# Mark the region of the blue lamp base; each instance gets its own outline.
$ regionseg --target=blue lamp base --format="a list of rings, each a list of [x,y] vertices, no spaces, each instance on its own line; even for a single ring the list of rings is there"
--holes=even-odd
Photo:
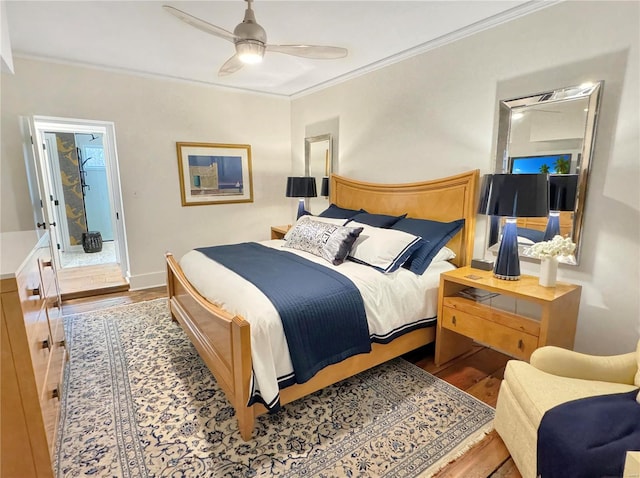
[[[503,280],[520,280],[520,265],[518,251],[516,218],[508,217],[503,228],[502,235],[502,239],[499,246],[498,255],[494,267],[494,276]]]
[[[551,240],[556,235],[560,235],[560,211],[550,211],[549,213],[548,220],[543,239],[545,241]]]
[[[305,200],[304,198],[300,198],[299,201],[296,220],[297,219],[298,219],[305,214]]]

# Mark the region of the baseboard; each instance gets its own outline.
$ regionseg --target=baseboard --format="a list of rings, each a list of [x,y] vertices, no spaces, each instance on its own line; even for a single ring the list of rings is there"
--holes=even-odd
[[[166,271],[162,271],[144,274],[131,275],[129,279],[130,286],[130,290],[132,291],[157,287],[166,285]]]

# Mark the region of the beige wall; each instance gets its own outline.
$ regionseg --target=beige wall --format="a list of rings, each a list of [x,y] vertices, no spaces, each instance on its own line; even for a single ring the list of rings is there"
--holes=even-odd
[[[559,279],[582,284],[583,290],[576,342],[576,350],[597,353],[616,353],[634,348],[640,334],[639,276],[640,258],[640,205],[639,90],[639,2],[564,2],[530,15],[313,94],[294,99],[292,103],[292,155],[295,168],[299,168],[303,157],[304,126],[329,118],[339,117],[340,128],[338,170],[342,175],[370,181],[404,182],[439,177],[477,168],[486,173],[493,171],[498,100],[581,83],[587,80],[606,80],[585,214],[581,264],[577,267],[560,267]],[[475,246],[475,257],[484,255],[486,221],[480,215]],[[532,262],[522,262],[523,272],[537,275],[539,266]]]
[[[135,288],[165,283],[163,257],[168,250],[179,256],[192,247],[246,240],[269,239],[269,225],[291,222],[291,209],[284,195],[285,179],[290,171],[290,111],[289,100],[272,96],[253,94],[180,82],[153,79],[57,64],[15,58],[15,75],[2,74],[1,107],[1,204],[0,231],[28,230],[34,228],[22,151],[18,115],[37,115],[113,121],[115,126],[132,279],[131,284]],[[247,143],[252,145],[254,203],[181,207],[175,142]]]

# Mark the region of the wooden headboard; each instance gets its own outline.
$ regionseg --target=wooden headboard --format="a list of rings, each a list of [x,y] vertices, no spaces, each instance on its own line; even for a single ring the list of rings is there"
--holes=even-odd
[[[477,212],[477,192],[479,177],[479,169],[461,174],[429,181],[400,184],[378,184],[359,181],[335,175],[330,176],[330,201],[340,207],[351,209],[363,208],[369,213],[396,215],[406,214],[411,218],[428,219],[444,222],[465,218],[464,228],[446,245],[456,253],[456,257],[452,262],[458,266],[470,264],[473,252],[473,246],[475,235],[475,219]]]

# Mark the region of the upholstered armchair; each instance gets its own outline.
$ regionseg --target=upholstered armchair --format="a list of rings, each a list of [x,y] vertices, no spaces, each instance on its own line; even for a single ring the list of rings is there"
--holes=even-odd
[[[534,351],[528,363],[522,361],[512,360],[507,363],[497,402],[495,421],[495,429],[502,438],[523,478],[535,478],[537,474],[537,451],[538,429],[545,413],[558,405],[577,399],[612,394],[619,394],[636,390],[640,385],[640,340],[636,352],[613,356],[591,356],[551,346],[543,347]],[[637,404],[640,408],[640,395]]]

